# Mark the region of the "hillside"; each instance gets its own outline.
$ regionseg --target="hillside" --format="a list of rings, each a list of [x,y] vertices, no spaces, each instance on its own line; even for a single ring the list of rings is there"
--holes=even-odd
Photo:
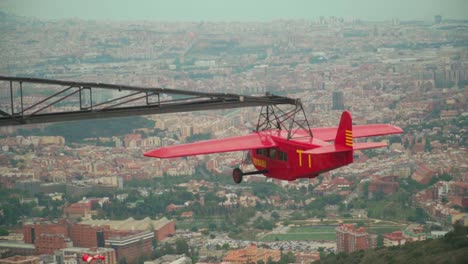
[[[467,263],[468,255],[468,228],[459,227],[455,227],[455,230],[449,233],[443,238],[409,243],[402,246],[379,248],[374,250],[360,251],[349,254],[340,253],[336,255],[332,254],[322,258],[322,260],[313,263],[326,264],[347,263],[345,264],[360,263],[378,264],[383,263],[424,263],[426,264],[431,263],[438,264],[445,263],[449,264],[462,263]]]
[[[60,136],[64,137],[67,143],[81,143],[86,138],[121,136],[132,133],[135,128],[154,128],[154,121],[151,121],[143,117],[137,116],[131,116],[129,117],[125,117],[104,119],[84,120],[64,122],[54,123],[49,125],[42,130],[36,129],[28,130],[21,128],[18,130],[16,135],[27,136]]]

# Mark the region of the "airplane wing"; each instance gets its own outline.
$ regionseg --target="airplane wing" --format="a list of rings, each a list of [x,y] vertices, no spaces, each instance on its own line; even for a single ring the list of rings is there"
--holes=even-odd
[[[276,144],[269,136],[259,133],[254,133],[248,135],[228,138],[209,140],[186,144],[163,147],[144,153],[144,156],[160,158],[171,158],[206,154],[226,152],[242,151],[260,148],[274,147]]]
[[[384,124],[374,124],[370,125],[360,125],[352,126],[352,137],[355,138],[378,136],[393,134],[398,134],[403,132],[401,128],[395,126]],[[311,129],[313,136],[324,141],[330,141],[335,140],[336,135],[338,128],[336,127],[329,127],[325,128],[313,128]]]
[[[354,143],[353,144],[353,150],[362,150],[367,149],[378,148],[387,147],[387,144],[383,142],[356,142]]]

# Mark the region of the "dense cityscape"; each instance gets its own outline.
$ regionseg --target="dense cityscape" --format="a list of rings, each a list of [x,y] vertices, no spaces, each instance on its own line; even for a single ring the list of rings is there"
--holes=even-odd
[[[0,263],[84,263],[80,256],[85,254],[106,256],[102,263],[311,263],[317,260],[327,264],[356,251],[389,248],[450,237],[461,227],[468,227],[468,164],[466,158],[468,115],[467,108],[468,88],[468,22],[449,19],[436,15],[432,21],[363,21],[354,18],[322,17],[312,20],[279,20],[268,22],[186,22],[59,20],[42,20],[22,17],[0,12],[0,34],[2,41],[0,75],[94,82],[252,95],[274,94],[301,99],[311,127],[337,127],[342,110],[350,110],[355,125],[386,123],[402,127],[404,134],[379,138],[388,143],[388,148],[354,152],[354,164],[308,179],[287,182],[256,175],[247,176],[239,186],[232,182],[231,170],[242,162],[244,153],[236,152],[164,160],[144,157],[143,152],[159,147],[201,140],[247,134],[255,128],[260,108],[245,108],[19,126],[0,127]],[[55,91],[37,84],[24,103],[40,101]],[[10,107],[8,82],[0,82],[0,110],[7,113]],[[452,255],[452,263],[459,262],[468,246],[465,240]],[[109,92],[98,96],[113,98],[118,92]],[[56,106],[67,111],[67,104]]]

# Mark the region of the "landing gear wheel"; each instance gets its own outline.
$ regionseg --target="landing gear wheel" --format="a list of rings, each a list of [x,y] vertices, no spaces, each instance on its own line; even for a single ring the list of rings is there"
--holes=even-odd
[[[244,175],[241,169],[237,168],[236,167],[233,171],[233,179],[236,184],[238,184],[242,182],[243,176]]]

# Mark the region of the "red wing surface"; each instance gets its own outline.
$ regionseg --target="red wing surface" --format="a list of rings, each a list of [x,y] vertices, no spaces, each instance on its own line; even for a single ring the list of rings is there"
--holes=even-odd
[[[226,152],[242,151],[254,149],[272,147],[276,146],[275,142],[268,136],[256,133],[248,135],[228,138],[209,140],[186,144],[164,147],[144,153],[144,156],[160,158],[171,158],[188,156]]]
[[[382,142],[357,142],[353,143],[353,150],[359,150],[375,148],[379,148],[386,147],[387,145],[386,143]]]
[[[352,134],[353,138],[359,138],[366,137],[379,136],[393,134],[398,134],[403,132],[401,128],[395,126],[384,124],[375,124],[371,125],[360,125],[352,126]],[[337,131],[337,127],[329,127],[327,128],[311,128],[313,136],[324,141],[330,141],[335,140],[336,135]]]

